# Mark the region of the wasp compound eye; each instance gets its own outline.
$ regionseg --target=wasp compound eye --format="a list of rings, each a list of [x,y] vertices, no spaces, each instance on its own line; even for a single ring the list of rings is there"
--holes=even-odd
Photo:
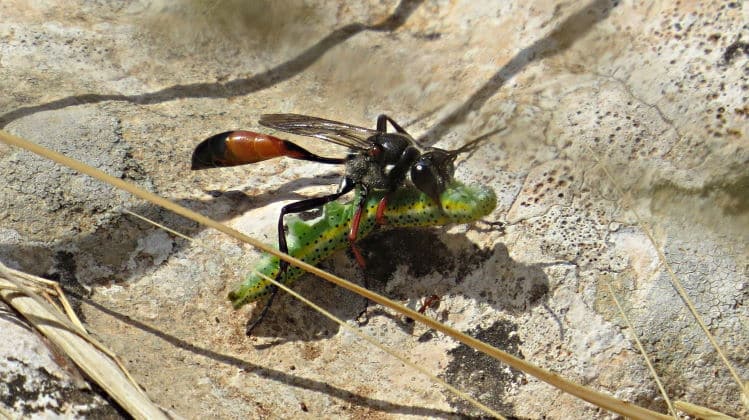
[[[445,189],[446,181],[440,174],[438,168],[430,158],[422,156],[411,168],[411,180],[417,188],[431,198],[436,203],[440,202],[439,196]]]

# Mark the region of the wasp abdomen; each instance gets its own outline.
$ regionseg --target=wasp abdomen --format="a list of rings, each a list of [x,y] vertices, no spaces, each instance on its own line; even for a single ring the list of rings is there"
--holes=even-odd
[[[249,131],[228,131],[210,137],[199,144],[194,151],[192,159],[192,170],[199,169],[233,166],[258,162],[277,157],[286,156],[297,158],[304,158],[301,148],[288,141],[272,136]]]
[[[237,130],[224,132],[210,137],[199,144],[193,153],[191,169],[195,170],[219,167],[227,167],[254,163],[282,156],[328,164],[340,164],[346,161],[342,158],[330,158],[317,155],[287,140],[264,134],[248,131]]]

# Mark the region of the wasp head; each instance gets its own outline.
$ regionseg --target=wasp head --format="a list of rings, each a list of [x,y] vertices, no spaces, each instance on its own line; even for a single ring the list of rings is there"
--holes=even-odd
[[[472,151],[489,135],[484,135],[455,150],[446,150],[438,148],[429,148],[421,155],[411,167],[410,176],[413,183],[417,188],[431,198],[435,203],[440,204],[440,195],[442,194],[453,179],[455,168],[454,162],[459,154]]]

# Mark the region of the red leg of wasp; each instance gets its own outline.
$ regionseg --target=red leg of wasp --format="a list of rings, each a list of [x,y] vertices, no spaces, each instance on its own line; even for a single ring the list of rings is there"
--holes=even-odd
[[[378,205],[376,213],[376,223],[380,225],[385,225],[386,223],[385,218],[384,220],[384,215],[387,205],[388,197],[387,193],[381,200]]]
[[[366,263],[358,248],[355,243],[358,235],[358,232],[365,202],[366,202],[366,194],[362,194],[359,204],[355,213],[352,220],[351,227],[348,237],[350,244],[351,249],[357,262],[361,268],[366,268]]]

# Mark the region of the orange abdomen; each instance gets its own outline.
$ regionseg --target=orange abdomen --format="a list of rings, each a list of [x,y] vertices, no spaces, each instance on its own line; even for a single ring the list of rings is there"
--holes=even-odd
[[[236,165],[240,164],[253,163],[281,156],[286,156],[289,152],[285,145],[285,141],[276,137],[249,131],[233,131],[227,137],[225,141],[226,145],[226,150],[225,157],[229,165]]]
[[[212,136],[200,143],[196,148],[192,157],[192,170],[233,166],[258,162],[281,156],[299,157],[295,145],[285,140],[276,137],[249,131],[229,131]]]
[[[201,142],[193,152],[191,170],[233,166],[254,163],[277,157],[285,156],[293,158],[331,164],[340,164],[345,162],[346,158],[331,158],[319,156],[289,141],[272,136],[254,132],[238,130],[239,131],[229,131],[215,135]]]

